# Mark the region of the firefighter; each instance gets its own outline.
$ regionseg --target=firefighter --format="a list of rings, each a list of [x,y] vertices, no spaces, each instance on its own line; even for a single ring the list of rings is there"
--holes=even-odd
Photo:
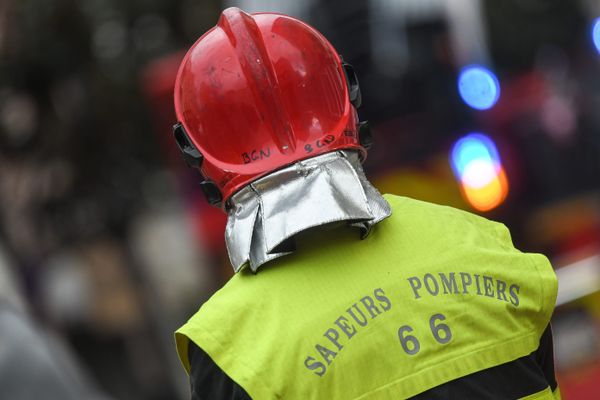
[[[230,260],[236,273],[176,334],[177,350],[191,381],[193,399],[512,399],[519,398],[552,399],[560,396],[554,376],[550,321],[558,285],[550,262],[540,254],[525,254],[514,248],[506,226],[463,211],[406,198],[380,194],[365,177],[361,165],[371,141],[367,125],[359,122],[360,90],[352,67],[344,62],[332,46],[317,30],[292,17],[273,13],[248,14],[234,7],[223,11],[217,25],[202,36],[189,50],[179,69],[175,90],[176,123],[174,137],[189,165],[199,169],[203,177],[202,188],[211,203],[222,208],[228,217],[225,238]]]

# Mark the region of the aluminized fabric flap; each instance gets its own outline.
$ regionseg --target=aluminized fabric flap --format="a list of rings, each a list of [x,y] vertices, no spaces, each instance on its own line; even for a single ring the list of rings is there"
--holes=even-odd
[[[230,200],[225,237],[230,260],[236,272],[249,265],[253,272],[266,262],[290,253],[294,247],[293,239],[296,234],[305,230],[334,222],[345,221],[360,228],[364,239],[372,226],[391,214],[391,208],[387,202],[365,177],[356,152],[338,151],[305,160],[275,172],[252,183],[234,195]]]

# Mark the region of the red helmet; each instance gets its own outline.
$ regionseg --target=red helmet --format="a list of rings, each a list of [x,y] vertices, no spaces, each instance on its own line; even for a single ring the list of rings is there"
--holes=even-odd
[[[356,108],[360,105],[360,90],[352,67],[344,63],[330,43],[312,27],[294,18],[282,14],[268,13],[248,14],[237,8],[227,8],[222,14],[217,25],[204,34],[189,50],[181,63],[175,85],[175,110],[179,122],[174,127],[175,139],[189,165],[199,168],[204,178],[203,188],[212,204],[217,204],[227,200],[233,193],[258,178],[297,161],[339,149],[357,149],[364,159],[366,155],[365,142],[361,146]]]

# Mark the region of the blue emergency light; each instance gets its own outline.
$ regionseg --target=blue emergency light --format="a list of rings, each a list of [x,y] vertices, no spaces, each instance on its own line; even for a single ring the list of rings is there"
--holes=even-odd
[[[460,72],[458,79],[458,87],[459,93],[464,102],[471,107],[478,110],[485,110],[494,106],[500,97],[500,87],[499,82],[495,74],[490,69],[475,65],[466,67]]]

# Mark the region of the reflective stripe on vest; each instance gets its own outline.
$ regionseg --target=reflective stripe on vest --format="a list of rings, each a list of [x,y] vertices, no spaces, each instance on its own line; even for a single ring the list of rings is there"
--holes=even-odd
[[[547,259],[543,255],[522,253],[513,247],[508,231],[504,225],[458,210],[405,198],[386,195],[393,209],[392,216],[377,225],[369,237],[360,241],[358,231],[348,229],[309,233],[298,238],[298,249],[294,254],[275,261],[255,275],[245,272],[237,274],[200,309],[176,334],[178,351],[185,368],[189,370],[187,355],[188,340],[195,342],[236,382],[254,399],[369,399],[406,398],[457,378],[519,358],[535,350],[552,313],[557,291],[556,277]]]

